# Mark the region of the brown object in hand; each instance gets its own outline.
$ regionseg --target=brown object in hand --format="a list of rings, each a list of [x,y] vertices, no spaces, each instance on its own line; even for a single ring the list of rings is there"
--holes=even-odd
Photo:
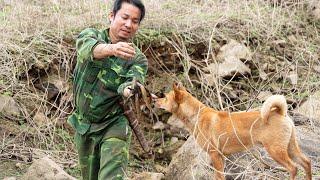
[[[139,100],[142,99],[146,105],[149,109],[151,108],[149,102],[150,104],[151,100],[148,100],[146,93],[147,92],[145,88],[134,79],[133,82],[133,87],[132,89],[137,86],[136,90],[140,92],[134,92],[136,93],[132,96],[122,100],[120,103],[121,106],[124,111],[124,113],[128,120],[130,125],[138,140],[141,146],[145,152],[150,152],[150,148],[146,139],[144,135],[138,119],[141,118],[140,105]],[[139,95],[143,96],[140,98]]]
[[[124,103],[124,101],[123,100],[120,104],[122,107],[124,111],[124,113],[128,120],[130,125],[136,136],[141,146],[145,152],[150,152],[150,148],[148,144],[148,143],[145,138],[138,120],[134,112],[132,107],[131,106],[133,105],[131,101],[131,103]]]

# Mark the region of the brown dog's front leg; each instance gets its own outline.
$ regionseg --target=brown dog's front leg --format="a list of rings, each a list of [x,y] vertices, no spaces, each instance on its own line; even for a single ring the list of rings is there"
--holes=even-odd
[[[224,173],[224,160],[223,156],[218,153],[219,152],[213,151],[215,152],[210,152],[209,154],[212,160],[213,167],[215,172],[214,174],[214,178],[217,180],[225,180]]]

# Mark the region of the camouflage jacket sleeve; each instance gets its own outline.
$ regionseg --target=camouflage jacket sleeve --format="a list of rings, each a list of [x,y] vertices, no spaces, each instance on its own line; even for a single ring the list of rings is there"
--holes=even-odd
[[[107,43],[102,39],[101,34],[98,30],[91,28],[87,28],[80,33],[76,41],[76,46],[77,54],[78,58],[77,58],[80,63],[82,63],[86,60],[93,60],[93,50],[96,45],[102,43]]]
[[[120,95],[122,95],[125,87],[130,86],[132,85],[132,81],[135,76],[136,80],[143,84],[145,81],[146,76],[148,67],[148,62],[146,56],[136,47],[135,46],[136,52],[136,56],[134,57],[132,66],[129,69],[126,75],[127,79],[128,78],[126,82],[122,83],[117,90]]]

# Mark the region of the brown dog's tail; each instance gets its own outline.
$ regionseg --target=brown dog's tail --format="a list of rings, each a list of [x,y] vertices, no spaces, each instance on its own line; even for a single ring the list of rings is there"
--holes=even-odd
[[[282,95],[274,95],[270,97],[263,103],[261,110],[261,115],[262,119],[265,123],[269,123],[268,122],[269,115],[272,109],[276,108],[279,114],[285,116],[287,113],[287,105],[285,97]]]

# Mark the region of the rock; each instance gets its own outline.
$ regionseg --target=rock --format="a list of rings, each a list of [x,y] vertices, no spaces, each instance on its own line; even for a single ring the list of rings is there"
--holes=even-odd
[[[152,128],[155,130],[161,130],[165,129],[165,126],[163,122],[159,121],[157,121]]]
[[[263,70],[259,70],[259,77],[263,80],[267,80],[268,77],[267,72],[266,74]]]
[[[160,180],[164,179],[164,174],[160,173],[147,172],[143,172],[141,173],[136,175],[131,179],[134,180]]]
[[[298,75],[295,71],[291,71],[289,72],[280,72],[281,76],[284,79],[292,85],[297,85],[298,83]],[[292,69],[290,67],[292,66],[288,66],[288,69]]]
[[[296,129],[297,134],[297,138],[299,142],[299,144],[303,152],[309,157],[312,157],[310,158],[317,161],[314,162],[320,162],[320,136],[312,131],[308,126],[297,126]]]
[[[22,165],[23,167],[22,163],[19,162],[15,164],[15,167],[19,169],[22,169]]]
[[[272,93],[269,91],[263,91],[259,93],[257,97],[259,99],[257,100],[264,101],[269,97],[272,96]]]
[[[312,95],[310,95],[310,97],[305,102],[300,105],[301,106],[294,111],[297,112],[310,118],[310,119],[314,119],[320,121],[320,91],[319,91]],[[313,124],[315,122],[310,122],[310,124]]]
[[[50,180],[76,180],[76,179],[69,175],[58,165],[48,157],[44,157],[44,158],[34,161],[32,165],[28,168],[27,172],[23,175],[22,179],[25,180],[33,180],[37,179]]]
[[[221,47],[216,57],[218,61],[217,63],[213,63],[208,65],[208,66],[202,69],[207,72],[209,73],[204,76],[205,82],[209,84],[207,85],[213,86],[214,84],[214,79],[221,77],[224,78],[236,76],[239,76],[245,74],[251,73],[251,71],[241,60],[245,61],[252,60],[252,54],[248,48],[234,40],[230,40],[230,42]]]
[[[298,74],[294,72],[290,72],[288,76],[286,77],[292,85],[297,85],[298,81]]]
[[[0,96],[0,113],[2,113],[9,116],[19,116],[20,114],[20,109],[18,105],[15,101],[11,96],[1,95]]]
[[[42,112],[38,111],[40,112],[38,112],[34,115],[33,120],[36,125],[40,127],[46,125],[48,123],[48,119],[46,115]]]
[[[319,22],[320,18],[320,8],[318,4],[318,7],[313,10],[312,13],[312,14],[316,21],[317,19]]]
[[[157,172],[166,173],[166,168],[158,164],[155,164],[154,167],[155,168]]]
[[[194,136],[190,136],[183,146],[182,146],[174,156],[167,169],[166,177],[164,178],[172,180],[177,180],[184,179],[182,180],[204,179],[213,179],[213,173],[210,169],[210,162],[211,162],[208,155],[198,146],[193,137]]]
[[[180,140],[176,137],[172,137],[170,141],[170,144],[174,144],[178,142]]]
[[[320,65],[315,65],[317,66],[313,66],[313,69],[318,73],[320,73]]]
[[[214,78],[220,78],[218,77],[224,78],[233,77],[233,76],[237,77],[241,75],[250,74],[251,72],[251,70],[241,61],[235,57],[233,56],[229,56],[231,57],[227,57],[225,61],[222,63],[213,63],[208,65],[208,67],[202,69],[205,71],[209,72],[209,74],[205,74],[205,76],[204,78],[206,83],[208,83],[208,85],[213,86],[214,84]]]
[[[55,74],[54,74],[50,76],[49,76],[47,81],[53,84],[59,91],[60,92],[66,92],[69,88],[68,82],[59,76]]]
[[[309,0],[308,3],[310,11],[311,9],[311,14],[316,21],[320,20],[320,5],[319,0]]]
[[[316,120],[317,119],[312,119],[304,115],[297,112],[291,111],[289,111],[289,115],[294,121],[295,126],[303,126],[307,125],[308,126],[314,130],[316,130],[317,127],[320,127],[320,121]],[[313,131],[316,133],[320,135],[320,131]],[[310,122],[312,122],[314,126],[310,126]],[[287,101],[288,103],[288,100]]]
[[[158,148],[157,153],[162,154],[164,153],[164,149],[162,148]]]
[[[52,100],[55,99],[60,92],[58,88],[53,84],[49,82],[41,82],[33,85],[35,86],[35,87],[43,92],[47,94],[47,98],[48,100]]]
[[[245,46],[234,40],[230,40],[229,43],[226,44],[220,48],[218,53],[217,56],[218,60],[225,60],[230,58],[228,57],[234,57],[235,59],[242,60],[252,60],[252,54],[249,49]]]

